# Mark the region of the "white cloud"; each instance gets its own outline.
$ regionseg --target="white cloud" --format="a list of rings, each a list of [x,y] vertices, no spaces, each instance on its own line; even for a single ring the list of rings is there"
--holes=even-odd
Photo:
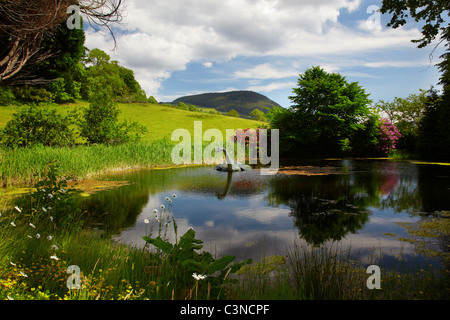
[[[351,13],[361,7],[361,0],[285,0],[281,1],[259,0],[127,0],[124,7],[125,22],[115,28],[118,47],[115,52],[109,52],[114,46],[111,39],[88,31],[86,45],[89,49],[96,47],[106,51],[123,65],[134,70],[136,77],[148,94],[156,96],[162,82],[170,77],[173,72],[185,70],[188,64],[194,62],[202,63],[203,67],[208,68],[231,60],[236,57],[272,57],[279,59],[286,57],[293,59],[315,58],[330,59],[336,55],[350,55],[393,47],[411,46],[410,39],[417,38],[418,30],[397,29],[369,30],[364,20],[354,28],[345,27],[339,23],[340,11],[345,10]],[[230,75],[242,79],[281,79],[298,76],[299,70],[291,64],[282,66],[267,63],[240,70],[230,70]],[[287,84],[274,83],[259,88],[269,91]],[[329,63],[329,68],[335,68]]]
[[[290,82],[273,82],[269,84],[265,85],[256,85],[248,87],[247,90],[258,92],[270,92],[275,90],[292,88],[296,86],[296,82],[292,81],[288,81]]]
[[[291,210],[286,208],[274,208],[270,207],[264,208],[259,207],[257,208],[249,208],[238,211],[236,215],[239,218],[244,218],[254,220],[264,224],[268,224],[272,223],[276,220],[288,217]]]
[[[271,66],[273,65],[269,63],[264,63],[248,69],[246,70],[238,71],[234,72],[234,76],[238,78],[261,79],[280,79],[299,75],[298,73],[294,68],[286,69],[281,69],[278,67]]]
[[[401,61],[386,61],[368,62],[364,64],[366,67],[375,68],[402,68],[407,67],[422,66],[426,66],[430,64],[430,61],[424,61],[426,60],[420,61],[410,61],[405,60]]]

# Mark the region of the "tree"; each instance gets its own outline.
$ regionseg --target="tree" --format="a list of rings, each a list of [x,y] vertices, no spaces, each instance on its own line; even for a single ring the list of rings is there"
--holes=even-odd
[[[139,140],[141,134],[147,132],[147,129],[136,122],[129,124],[125,121],[121,123],[118,122],[118,117],[120,113],[120,109],[116,105],[107,91],[105,90],[96,92],[93,96],[89,107],[83,110],[83,118],[79,121],[80,135],[85,138],[89,143],[110,144],[117,144],[126,142]]]
[[[288,133],[296,145],[296,149],[304,154],[327,155],[335,155],[340,154],[348,148],[349,140],[358,129],[364,128],[363,122],[371,114],[367,104],[372,103],[364,89],[355,82],[349,83],[342,75],[335,73],[328,73],[317,66],[306,70],[298,79],[298,87],[293,89],[294,96],[289,97],[293,103],[290,109],[289,126],[293,130]],[[281,114],[285,119],[285,115]]]
[[[396,97],[393,101],[386,101],[380,100],[375,106],[375,108],[387,115],[390,121],[397,127],[401,134],[401,137],[398,142],[398,148],[403,149],[411,153],[416,153],[416,144],[420,122],[426,110],[428,103],[428,92],[421,89],[419,94],[411,94],[405,98],[400,98]]]
[[[411,41],[418,44],[418,48],[423,48],[432,43],[435,38],[441,34],[442,35],[449,34],[450,28],[445,19],[445,12],[449,17],[450,3],[446,0],[383,0],[380,12],[384,14],[388,13],[392,14],[391,20],[386,26],[396,28],[403,26],[407,23],[406,19],[409,16],[417,22],[423,21],[422,32],[423,37],[420,39],[415,39]],[[440,41],[445,41],[444,36]]]
[[[117,61],[112,61],[109,55],[105,52],[97,48],[89,50],[83,61],[85,69],[85,80],[83,84],[82,92],[85,99],[89,99],[92,94],[100,90],[106,90],[115,100],[119,100],[125,102],[147,102],[147,98],[145,93],[136,79],[133,71],[122,66],[121,67]]]
[[[239,116],[238,112],[234,109],[233,109],[229,111],[228,111],[226,115],[230,117],[239,117]]]
[[[432,160],[450,160],[450,137],[449,133],[450,113],[450,24],[446,20],[450,15],[450,3],[445,0],[383,0],[383,4],[380,11],[383,13],[392,13],[392,18],[388,25],[395,28],[405,25],[408,15],[412,17],[417,22],[422,22],[422,39],[413,39],[412,42],[417,43],[419,48],[423,48],[429,45],[437,38],[440,38],[435,48],[439,45],[444,42],[447,49],[445,53],[441,56],[442,60],[438,65],[439,69],[442,73],[439,84],[443,85],[443,93],[441,97],[432,89],[428,92],[430,101],[427,107],[419,128],[418,148],[420,155],[424,158]]]
[[[449,92],[440,96],[434,89],[431,89],[429,93],[429,98],[424,116],[421,120],[419,128],[417,146],[418,152],[422,158],[426,160],[443,161],[450,161],[450,136],[449,132],[450,126],[450,96]]]
[[[112,35],[110,24],[121,20],[121,13],[120,8],[123,0],[35,0],[31,1],[23,0],[1,0],[0,5],[0,80],[14,83],[16,78],[22,78],[21,81],[33,81],[37,76],[29,73],[25,76],[20,77],[20,73],[25,66],[29,68],[59,54],[44,44],[48,39],[52,39],[56,36],[59,26],[67,21],[69,7],[73,5],[77,6],[89,24],[108,29]]]
[[[261,110],[257,109],[255,109],[249,114],[251,119],[259,121],[267,121],[267,120],[264,114]]]

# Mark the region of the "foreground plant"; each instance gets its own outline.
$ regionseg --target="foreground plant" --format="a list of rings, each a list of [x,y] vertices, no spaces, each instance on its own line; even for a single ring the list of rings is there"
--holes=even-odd
[[[226,256],[216,259],[208,252],[199,252],[203,247],[203,241],[195,238],[195,231],[191,228],[178,240],[176,235],[178,227],[174,218],[172,217],[173,226],[175,233],[175,243],[173,244],[165,238],[166,232],[162,237],[161,228],[159,228],[158,236],[154,237],[146,236],[142,237],[147,243],[152,245],[157,248],[157,253],[162,261],[162,265],[157,267],[164,268],[165,265],[176,269],[176,273],[173,274],[174,278],[172,279],[181,283],[192,281],[192,277],[197,281],[195,285],[197,298],[198,284],[199,279],[208,281],[208,297],[212,294],[218,299],[220,297],[222,286],[229,275],[235,273],[244,265],[252,262],[252,259],[233,263],[235,256]],[[167,218],[163,222],[158,215],[158,222],[167,226]]]

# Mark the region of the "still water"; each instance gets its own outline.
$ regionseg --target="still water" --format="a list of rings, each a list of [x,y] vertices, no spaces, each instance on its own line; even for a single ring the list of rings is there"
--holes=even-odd
[[[418,223],[430,218],[446,219],[450,206],[450,166],[415,163],[404,161],[338,159],[313,161],[293,165],[286,165],[277,175],[263,176],[257,168],[249,171],[230,173],[215,171],[211,166],[135,171],[111,175],[107,179],[129,181],[128,185],[94,194],[86,202],[89,211],[98,213],[98,228],[120,242],[142,247],[145,243],[141,238],[149,232],[150,224],[145,223],[146,219],[153,222],[155,208],[161,213],[161,205],[170,210],[178,225],[178,237],[192,227],[196,232],[196,238],[204,241],[204,249],[219,256],[231,254],[239,258],[252,258],[257,260],[265,256],[286,253],[294,242],[312,246],[336,244],[343,250],[350,249],[354,257],[366,263],[380,263],[380,257],[385,267],[412,262],[416,265],[431,264],[439,265],[440,258],[431,258],[423,253],[424,246],[404,239],[414,239],[402,223]],[[435,252],[444,253],[449,251],[449,230],[446,234],[426,239],[425,247]]]

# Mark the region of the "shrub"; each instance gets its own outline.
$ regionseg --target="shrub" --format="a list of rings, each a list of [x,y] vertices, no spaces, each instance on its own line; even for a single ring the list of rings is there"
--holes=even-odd
[[[386,119],[379,119],[379,133],[378,146],[377,146],[379,150],[382,154],[386,155],[392,150],[396,149],[396,144],[399,139],[401,135],[396,126]]]
[[[95,94],[89,107],[83,110],[84,113],[83,118],[79,123],[81,136],[87,139],[88,143],[96,143],[117,144],[132,141],[138,141],[141,134],[145,133],[147,129],[136,122],[129,124],[125,121],[121,123],[118,122],[119,109],[107,92],[102,92]]]
[[[54,101],[59,103],[68,101],[72,100],[72,96],[68,93],[66,91],[66,84],[64,79],[60,78],[52,82],[48,85],[48,88],[52,94],[52,98]]]
[[[152,96],[151,95],[148,99],[148,103],[154,104],[158,104],[158,101]]]
[[[234,109],[232,110],[229,111],[229,113],[228,111],[226,115],[232,117],[239,117],[239,116],[238,112]]]
[[[72,123],[71,118],[62,116],[57,113],[56,109],[47,109],[36,106],[31,106],[22,109],[17,113],[13,113],[13,119],[8,122],[2,133],[1,139],[3,144],[8,147],[26,147],[40,144],[46,146],[65,146],[74,144],[74,136],[73,132],[69,127]]]
[[[14,87],[14,94],[17,100],[24,102],[38,103],[43,102],[50,102],[52,99],[52,93],[48,91],[44,88],[31,86],[21,86],[19,87]]]
[[[0,86],[0,105],[6,105],[12,103],[15,99],[15,97],[10,87],[8,87]]]

